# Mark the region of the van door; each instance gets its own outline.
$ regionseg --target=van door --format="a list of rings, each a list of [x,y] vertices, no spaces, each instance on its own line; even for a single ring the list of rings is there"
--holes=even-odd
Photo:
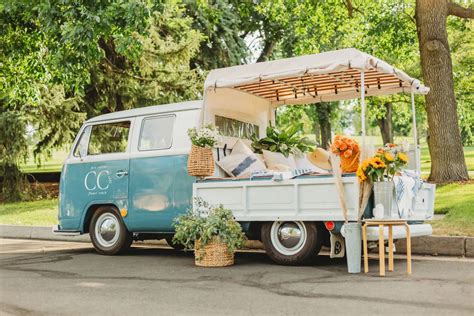
[[[145,232],[173,232],[173,219],[190,207],[192,195],[192,185],[196,178],[187,175],[187,157],[190,146],[187,129],[197,121],[197,111],[184,111],[177,114],[163,114],[146,117],[142,119],[137,118],[137,127],[134,132],[133,148],[131,153],[130,170],[129,212],[125,220],[130,230]]]
[[[61,209],[60,213],[61,229],[82,229],[82,227],[64,227],[79,224],[89,206],[95,204],[113,204],[120,208],[127,208],[129,165],[129,142],[132,120],[121,120],[117,121],[89,125],[85,127],[76,147],[67,162],[62,176]]]

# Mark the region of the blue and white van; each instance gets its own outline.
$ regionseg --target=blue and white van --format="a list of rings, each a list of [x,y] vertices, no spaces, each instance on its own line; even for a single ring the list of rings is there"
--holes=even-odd
[[[247,138],[251,133],[263,137],[268,123],[275,121],[275,111],[280,105],[303,104],[360,97],[365,116],[365,96],[408,92],[425,93],[427,88],[418,81],[372,56],[350,49],[275,61],[218,69],[210,72],[205,83],[203,100],[140,108],[102,115],[86,121],[81,128],[63,167],[60,184],[59,225],[53,229],[56,233],[70,235],[89,233],[94,247],[99,253],[111,255],[125,251],[134,240],[165,239],[170,243],[174,231],[173,220],[191,206],[193,197],[201,197],[212,204],[222,204],[232,210],[235,216],[251,239],[261,239],[268,255],[275,261],[282,264],[298,264],[317,254],[323,245],[331,246],[334,256],[344,255],[340,250],[344,241],[339,232],[343,220],[356,221],[362,216],[371,217],[371,208],[359,211],[359,182],[354,174],[343,175],[343,183],[347,205],[347,215],[342,212],[334,178],[331,174],[302,175],[279,181],[267,177],[245,178],[230,178],[218,166],[214,175],[203,180],[187,175],[187,159],[191,146],[187,133],[187,129],[209,123],[216,124],[224,135],[222,143],[214,149],[215,161],[231,153],[236,140]],[[423,223],[432,217],[434,206],[434,185],[425,183],[414,199],[410,212],[401,216],[394,208],[392,216],[410,219],[411,236],[431,235],[431,225]],[[378,240],[378,231],[368,228],[368,240]],[[419,153],[413,150],[414,169],[419,169]],[[394,227],[394,238],[405,238],[405,232]]]

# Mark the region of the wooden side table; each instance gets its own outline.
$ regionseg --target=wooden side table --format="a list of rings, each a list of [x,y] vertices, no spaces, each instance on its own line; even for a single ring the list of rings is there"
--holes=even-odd
[[[388,226],[388,245],[389,251],[388,270],[393,272],[394,268],[393,247],[394,249],[393,236],[393,226],[404,226],[406,230],[406,242],[407,270],[407,274],[412,274],[411,259],[411,241],[410,228],[406,220],[398,219],[370,219],[364,220],[364,224],[362,227],[363,249],[364,253],[364,272],[368,273],[369,270],[368,265],[367,231],[366,228],[369,226],[379,226],[379,256],[380,276],[385,276],[385,257],[384,234],[384,227]]]

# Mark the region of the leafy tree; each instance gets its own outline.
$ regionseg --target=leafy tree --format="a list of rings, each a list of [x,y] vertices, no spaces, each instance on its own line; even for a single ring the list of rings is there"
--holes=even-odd
[[[2,136],[16,134],[15,138],[0,137],[0,150],[9,154],[3,155],[0,162],[3,176],[2,190],[5,198],[15,200],[22,198],[24,190],[18,166],[28,155],[28,147],[22,137],[26,137],[26,129],[33,130],[36,141],[34,152],[36,157],[49,154],[51,150],[69,143],[82,122],[86,117],[123,109],[195,98],[200,94],[202,78],[198,72],[190,69],[190,59],[197,53],[202,36],[198,31],[192,29],[192,20],[184,15],[184,9],[174,1],[145,2],[141,1],[106,1],[80,2],[69,0],[40,1],[33,3],[21,1],[0,3],[0,39],[3,44],[0,50],[2,75],[0,79]]]
[[[451,53],[448,40],[447,23],[447,16],[452,16],[474,19],[474,10],[463,7],[449,0],[416,0],[416,19],[423,78],[425,83],[432,90],[426,96],[426,106],[429,128],[429,136],[428,141],[431,158],[431,169],[429,180],[436,182],[449,182],[469,179],[463,149],[457,114],[457,106],[455,94]]]
[[[199,53],[194,56],[192,60],[193,67],[208,70],[236,65],[245,62],[249,54],[246,44],[244,40],[250,30],[244,26],[244,17],[239,16],[239,8],[246,5],[238,1],[221,0],[205,1],[185,0],[186,15],[193,19],[192,27],[202,33],[205,38],[200,44]]]

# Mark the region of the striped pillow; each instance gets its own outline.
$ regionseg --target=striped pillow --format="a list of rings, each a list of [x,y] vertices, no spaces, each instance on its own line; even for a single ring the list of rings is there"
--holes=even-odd
[[[258,171],[262,171],[266,169],[265,165],[241,140],[238,140],[233,147],[232,151],[230,155],[223,158],[217,162],[218,166],[222,168],[229,176],[234,177],[248,177],[254,172]]]

